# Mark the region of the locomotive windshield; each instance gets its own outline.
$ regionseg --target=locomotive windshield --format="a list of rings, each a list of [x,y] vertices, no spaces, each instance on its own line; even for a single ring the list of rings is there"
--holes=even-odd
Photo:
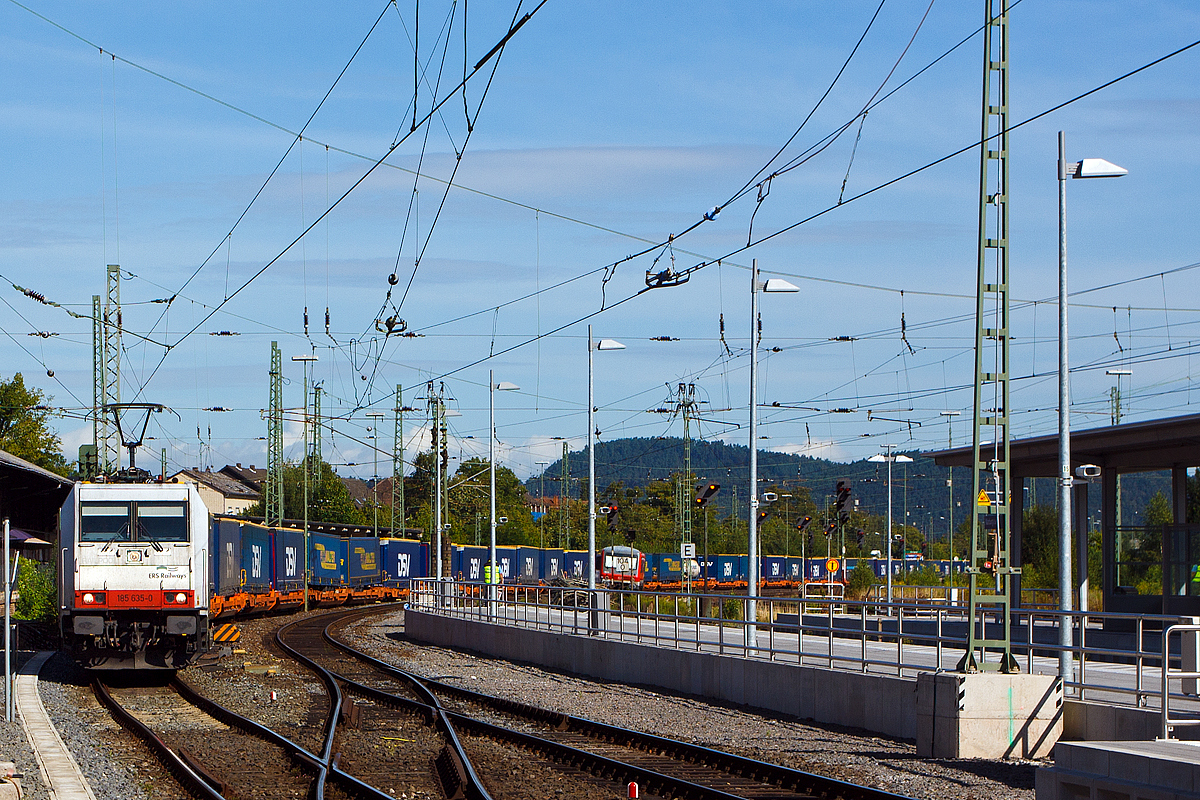
[[[80,542],[188,542],[187,507],[186,502],[81,502],[81,519]]]
[[[186,504],[179,502],[175,503],[137,503],[136,508],[138,537],[138,541],[179,542],[188,542],[188,535],[186,511]]]
[[[80,542],[130,541],[130,503],[81,503],[81,517]]]

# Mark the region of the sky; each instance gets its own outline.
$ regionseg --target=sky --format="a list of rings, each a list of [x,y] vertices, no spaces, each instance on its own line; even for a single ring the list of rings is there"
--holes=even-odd
[[[715,3],[445,2],[360,3],[220,4],[0,2],[0,129],[5,153],[0,195],[0,378],[18,372],[49,395],[68,457],[92,437],[91,296],[105,293],[105,264],[120,264],[123,317],[122,400],[161,403],[139,462],[157,462],[164,448],[169,468],[264,463],[271,341],[284,353],[287,457],[299,456],[303,371],[291,356],[316,354],[310,379],[323,385],[324,458],[355,476],[389,473],[396,385],[403,386],[407,459],[427,444],[427,382],[445,388],[454,459],[487,454],[489,372],[521,389],[495,394],[500,459],[524,478],[586,440],[587,326],[627,347],[594,354],[597,425],[602,437],[683,435],[682,419],[662,412],[678,383],[694,383],[703,409],[692,435],[748,445],[749,264],[796,284],[799,294],[761,294],[760,448],[851,461],[893,445],[911,450],[970,444],[976,269],[983,3],[918,0]],[[1195,241],[1200,151],[1199,46],[1011,131],[1012,432],[1020,437],[1056,431],[1057,131],[1066,131],[1068,161],[1099,156],[1129,169],[1126,178],[1067,183],[1073,426],[1108,425],[1116,380],[1125,422],[1193,413],[1193,355],[1200,337]],[[1120,2],[1021,0],[1010,12],[1010,123],[1020,123],[1200,40],[1200,8],[1183,0]],[[700,266],[683,285],[644,291],[646,271]],[[474,70],[519,15],[536,10],[497,54]],[[863,193],[965,148],[963,153],[862,197]],[[394,314],[414,337],[382,334]],[[376,438],[369,412],[387,413]]]

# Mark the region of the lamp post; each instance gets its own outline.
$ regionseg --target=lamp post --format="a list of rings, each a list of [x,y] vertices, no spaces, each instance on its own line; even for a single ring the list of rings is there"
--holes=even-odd
[[[625,345],[614,340],[604,338],[594,343],[591,324],[588,328],[588,404],[587,409],[588,431],[587,435],[588,449],[588,585],[590,602],[594,611],[596,599],[596,549],[595,534],[596,512],[595,485],[595,421],[593,352],[597,350],[605,351],[625,349]],[[589,617],[589,633],[594,634],[598,617],[593,612]]]
[[[374,508],[373,527],[374,537],[378,540],[378,450],[377,443],[379,422],[385,415],[381,412],[368,412],[366,416],[374,421],[372,426],[370,426],[371,433],[372,447],[374,459],[373,464],[373,504]]]
[[[496,437],[494,396],[495,390],[512,391],[520,389],[517,385],[509,382],[496,383],[493,371],[489,370],[489,507],[490,511],[489,522],[489,561],[490,571],[485,573],[489,586],[489,596],[492,601],[490,608],[493,614],[495,613],[494,586],[498,581],[498,567],[496,549],[497,518],[496,511],[495,450]]]
[[[304,611],[309,611],[309,584],[310,580],[309,571],[309,474],[310,470],[308,449],[309,435],[308,390],[308,365],[319,360],[315,352],[308,355],[291,356],[293,362],[302,362],[304,377],[303,383],[304,399],[303,426],[304,455],[303,464],[303,524],[304,546]]]
[[[893,525],[892,496],[892,466],[893,462],[911,463],[913,459],[902,454],[895,454],[891,451],[897,446],[892,444],[886,444],[887,453],[871,456],[867,461],[877,463],[884,462],[888,463],[887,494],[887,512],[886,559],[887,579],[886,583],[887,599],[889,607],[893,600],[892,571]],[[890,606],[887,613],[891,614]]]
[[[1059,674],[1064,683],[1073,677],[1072,630],[1070,615],[1073,608],[1071,578],[1071,493],[1073,484],[1070,450],[1068,328],[1068,301],[1066,227],[1066,178],[1083,178],[1122,177],[1128,171],[1103,159],[1092,158],[1068,164],[1066,160],[1065,133],[1060,131],[1058,135],[1059,239],[1059,373],[1058,378],[1059,404],[1059,586],[1061,619],[1059,625]]]
[[[745,629],[745,647],[750,648],[756,647],[756,624],[759,565],[757,535],[757,518],[759,503],[757,480],[757,356],[760,333],[758,321],[758,292],[784,293],[798,292],[799,288],[784,279],[771,279],[761,284],[758,275],[757,259],[752,259],[750,294],[751,298],[751,312],[749,413],[749,445],[750,449],[749,482],[750,491],[748,517],[748,586],[747,623]]]

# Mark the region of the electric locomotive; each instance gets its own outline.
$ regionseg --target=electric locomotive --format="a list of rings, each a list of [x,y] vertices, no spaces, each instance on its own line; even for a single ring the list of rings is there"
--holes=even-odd
[[[76,483],[60,512],[61,537],[59,595],[60,629],[65,647],[77,662],[88,669],[180,669],[207,650],[209,643],[209,605],[208,546],[211,517],[194,484],[168,484]]]

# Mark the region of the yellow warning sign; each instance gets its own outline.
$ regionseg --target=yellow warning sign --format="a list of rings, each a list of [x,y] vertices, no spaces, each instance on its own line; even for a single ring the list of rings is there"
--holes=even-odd
[[[978,506],[990,506],[991,502],[990,498],[988,494],[985,490],[981,490],[978,496],[977,501]]]
[[[238,641],[240,637],[240,630],[238,626],[232,623],[226,623],[218,627],[213,635],[213,641],[220,643],[230,643]]]
[[[826,563],[826,568],[828,573],[834,573],[838,571],[840,565],[838,559],[834,558],[829,558]]]

